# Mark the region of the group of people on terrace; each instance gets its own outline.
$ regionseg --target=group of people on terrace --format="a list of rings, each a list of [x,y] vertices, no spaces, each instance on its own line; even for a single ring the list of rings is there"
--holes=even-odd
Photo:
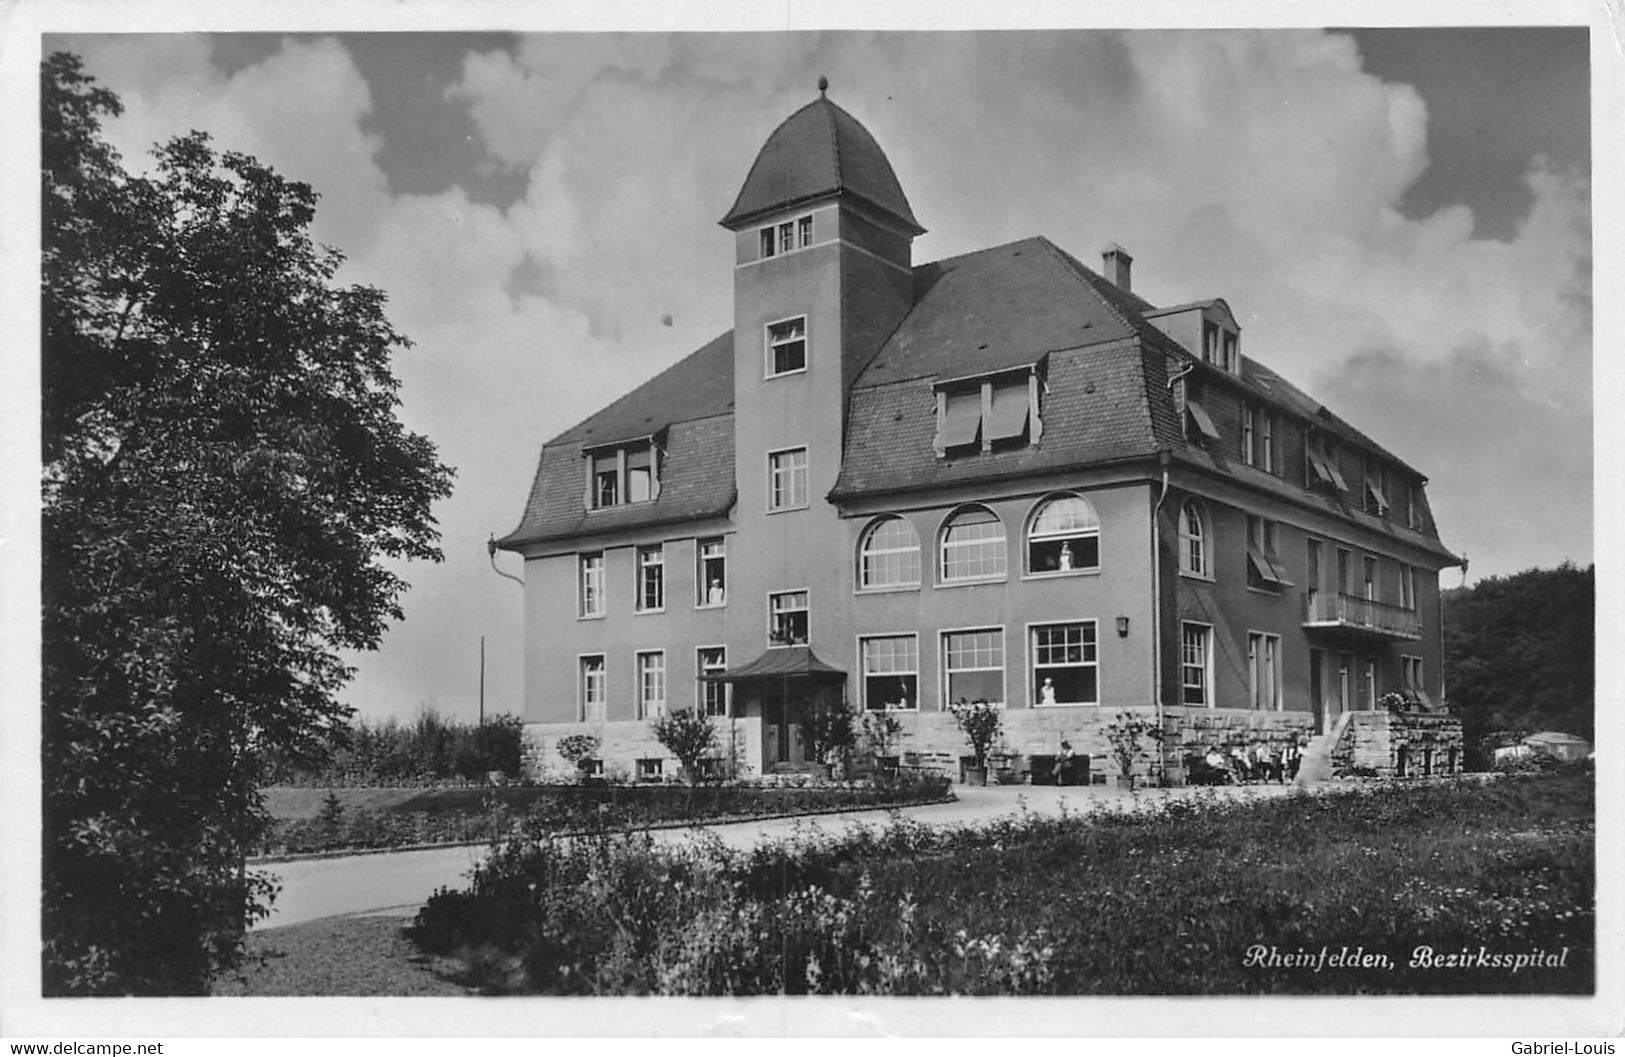
[[[1254,741],[1251,745],[1233,744],[1228,750],[1218,745],[1210,746],[1201,760],[1210,772],[1227,776],[1224,780],[1239,784],[1271,781],[1282,783],[1296,779],[1301,762],[1303,749],[1298,741],[1290,740],[1283,743]]]

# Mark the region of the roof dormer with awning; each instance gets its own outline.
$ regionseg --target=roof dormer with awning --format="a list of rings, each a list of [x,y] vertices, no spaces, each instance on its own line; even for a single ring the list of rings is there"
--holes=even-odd
[[[1043,433],[1041,406],[1044,360],[991,373],[939,381],[935,386],[937,426],[933,447],[938,458],[975,452],[990,452],[996,448],[1037,445]]]

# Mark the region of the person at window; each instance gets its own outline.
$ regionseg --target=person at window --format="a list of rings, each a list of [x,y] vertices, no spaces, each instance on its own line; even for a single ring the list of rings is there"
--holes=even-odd
[[[1056,784],[1064,786],[1071,784],[1074,753],[1069,741],[1062,740],[1060,753],[1057,757],[1052,770],[1052,776],[1056,779]]]
[[[1056,703],[1056,691],[1052,679],[1046,677],[1043,681],[1040,691],[1040,703],[1046,705],[1052,705]]]
[[[725,599],[724,587],[720,578],[713,578],[708,587],[706,599],[708,605],[722,605]]]
[[[1069,542],[1064,542],[1061,548],[1059,558],[1059,569],[1062,571],[1070,571],[1073,567],[1073,556],[1071,547]]]

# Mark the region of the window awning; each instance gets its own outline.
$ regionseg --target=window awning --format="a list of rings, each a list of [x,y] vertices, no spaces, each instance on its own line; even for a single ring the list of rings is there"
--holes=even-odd
[[[1024,380],[1016,384],[995,385],[992,390],[992,409],[988,432],[989,439],[994,441],[1019,437],[1026,428],[1030,406],[1028,386]]]
[[[1197,401],[1188,399],[1186,403],[1187,412],[1195,423],[1201,434],[1214,441],[1220,440],[1220,435],[1208,413]]]
[[[768,678],[840,681],[845,679],[847,673],[820,661],[808,646],[784,648],[770,648],[755,660],[723,672],[700,676],[701,680],[708,682],[735,683]]]
[[[946,407],[937,448],[949,448],[975,444],[982,424],[980,391],[969,393],[948,394]]]
[[[1380,512],[1386,512],[1390,505],[1379,483],[1373,478],[1367,477],[1366,482],[1366,487],[1375,501]]]
[[[1276,563],[1272,562],[1266,554],[1254,547],[1248,547],[1248,560],[1255,573],[1261,580],[1280,586],[1292,586]]]

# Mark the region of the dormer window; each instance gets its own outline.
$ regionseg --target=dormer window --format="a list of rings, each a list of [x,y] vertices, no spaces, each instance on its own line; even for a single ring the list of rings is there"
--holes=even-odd
[[[1039,368],[1037,364],[992,376],[957,380],[937,386],[937,432],[932,445],[939,459],[954,454],[991,451],[996,448],[1024,446],[1037,443],[1042,434]]]
[[[588,468],[587,505],[591,510],[650,501],[657,498],[659,492],[658,449],[652,438],[615,445],[600,446],[583,452]]]
[[[1335,445],[1322,435],[1311,430],[1306,433],[1305,453],[1306,457],[1306,487],[1345,492],[1349,490],[1339,468]]]
[[[1387,517],[1390,512],[1390,504],[1387,495],[1386,469],[1368,460],[1365,469],[1364,487],[1366,512],[1381,517]]]
[[[1220,326],[1215,322],[1204,319],[1203,326],[1202,357],[1205,363],[1218,364],[1220,357]]]
[[[760,258],[766,258],[808,247],[812,244],[813,220],[811,214],[763,227],[759,231]]]
[[[1187,375],[1181,382],[1184,392],[1184,426],[1186,438],[1194,443],[1203,444],[1220,442],[1221,437],[1211,417],[1202,405],[1204,390],[1200,381]]]
[[[767,328],[767,376],[771,377],[804,371],[807,366],[807,323],[805,315],[770,324]]]
[[[1226,331],[1222,332],[1222,366],[1228,373],[1239,374],[1239,337],[1235,332]]]

